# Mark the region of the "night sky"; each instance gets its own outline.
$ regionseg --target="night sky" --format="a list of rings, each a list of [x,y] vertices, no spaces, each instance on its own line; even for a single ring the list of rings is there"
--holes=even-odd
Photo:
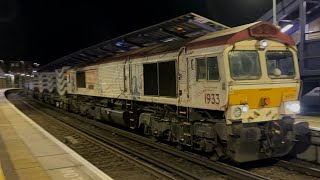
[[[129,1],[113,0],[90,0],[85,1],[79,0],[66,0],[62,1],[56,0],[0,0],[0,59],[7,60],[29,60],[40,63],[42,65],[73,52],[126,33],[168,20],[187,13],[192,12],[229,26],[234,26],[252,22],[272,8],[272,0],[164,0],[155,0],[143,1],[133,0]]]

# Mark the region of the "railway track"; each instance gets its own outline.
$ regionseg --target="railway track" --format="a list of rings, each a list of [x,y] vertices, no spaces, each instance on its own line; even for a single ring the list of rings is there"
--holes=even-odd
[[[230,176],[234,178],[245,179],[271,179],[268,177],[273,177],[274,173],[270,171],[272,173],[254,173],[256,172],[250,173],[249,171],[238,169],[232,166],[222,163],[218,162],[214,162],[205,158],[192,154],[186,152],[182,152],[166,145],[157,143],[151,140],[135,134],[115,128],[111,126],[105,125],[107,126],[99,126],[102,125],[98,122],[93,121],[89,123],[91,123],[98,126],[104,129],[111,130],[111,131],[134,140],[138,140],[142,142],[148,142],[148,145],[152,145],[152,146],[157,148],[161,147],[161,149],[180,157],[202,165],[213,170],[216,170],[222,173],[228,174]],[[313,178],[320,178],[319,170],[312,168],[305,167],[298,164],[293,163],[282,160],[274,159],[278,162],[273,165],[284,168],[285,169],[281,169],[273,167],[273,169],[278,169],[275,171],[280,172],[279,175],[284,174],[293,174],[291,173],[298,175],[297,172],[307,175],[305,176],[300,176],[309,178],[309,176]],[[71,115],[81,119],[87,122],[88,118],[79,117],[71,112]],[[60,109],[56,109],[64,113],[66,112]],[[281,178],[271,178],[274,179],[284,179],[280,177]],[[47,104],[44,105],[48,106]],[[285,177],[287,176],[282,175]],[[256,174],[261,174],[259,175]]]
[[[269,179],[267,178],[245,170],[238,168],[219,162],[215,162],[203,157],[191,153],[180,151],[167,145],[155,142],[149,139],[117,128],[88,119],[79,115],[67,112],[61,109],[56,108],[38,101],[36,102],[32,99],[27,98],[28,104],[36,109],[53,117],[89,135],[94,138],[99,140],[125,152],[133,155],[145,161],[155,165],[184,179],[224,179],[228,178],[237,179]]]
[[[319,169],[316,169],[320,167],[319,166],[317,167],[313,166],[309,163],[304,163],[304,165],[301,165],[301,162],[297,163],[295,159],[290,159],[290,161],[282,160],[283,159],[272,158],[274,159],[269,159],[252,162],[238,165],[235,165],[239,167],[239,168],[247,170],[253,173],[258,174],[262,176],[267,177],[270,179],[278,180],[297,179],[297,180],[304,179],[313,180],[320,179]]]
[[[274,165],[281,167],[292,170],[309,175],[315,177],[320,178],[320,170],[315,168],[309,167],[304,166],[295,162],[291,162],[283,160],[278,159],[274,159],[278,162]]]
[[[215,162],[203,157],[190,153],[177,150],[165,144],[158,143],[146,138],[108,125],[85,118],[76,114],[70,113],[33,99],[28,98],[27,101],[33,101],[27,103],[31,107],[42,113],[48,114],[59,119],[60,124],[67,124],[92,139],[103,144],[109,144],[113,147],[108,146],[107,148],[123,151],[125,155],[129,153],[142,160],[144,165],[147,162],[153,164],[175,175],[160,175],[162,170],[156,170],[157,177],[162,177],[159,179],[231,179],[285,179],[292,177],[295,179],[318,179],[320,175],[319,169],[306,167],[296,163],[275,159],[273,165],[267,165],[263,167],[253,168],[253,170],[249,168],[238,168],[219,162]],[[129,139],[133,142],[124,142]],[[149,167],[153,168],[155,167],[149,165]],[[138,148],[143,146],[145,148]],[[166,160],[171,159],[171,161]]]

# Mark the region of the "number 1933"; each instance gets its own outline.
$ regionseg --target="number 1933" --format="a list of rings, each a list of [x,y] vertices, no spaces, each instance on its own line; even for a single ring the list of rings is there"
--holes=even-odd
[[[209,103],[214,104],[219,104],[220,103],[219,94],[211,94],[205,93],[205,103],[207,104],[211,104]]]

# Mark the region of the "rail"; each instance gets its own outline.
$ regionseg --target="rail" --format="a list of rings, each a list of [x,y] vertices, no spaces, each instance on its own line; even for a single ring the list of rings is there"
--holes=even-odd
[[[278,162],[275,164],[278,166],[293,170],[301,173],[309,175],[320,178],[320,170],[318,169],[307,167],[304,166],[299,164],[286,161],[277,159]]]
[[[57,112],[66,116],[74,118],[81,121],[83,123],[89,124],[95,127],[111,132],[115,134],[154,148],[181,158],[215,171],[229,176],[237,179],[244,180],[252,179],[257,180],[264,180],[269,179],[262,176],[230,165],[215,161],[212,161],[206,158],[191,153],[180,151],[167,145],[155,142],[149,139],[114,127],[94,121],[88,119],[79,115],[73,113],[67,112],[61,109],[53,107],[47,104],[37,101],[39,103],[43,106],[53,109]],[[162,168],[183,177],[187,179],[200,179],[193,174],[178,167],[171,166],[151,156],[147,156],[143,155],[138,151],[122,144],[98,133],[95,131],[91,131],[87,128],[82,127],[81,123],[72,123],[64,121],[64,122],[71,126],[76,128],[100,140],[113,146],[136,156],[157,165]]]

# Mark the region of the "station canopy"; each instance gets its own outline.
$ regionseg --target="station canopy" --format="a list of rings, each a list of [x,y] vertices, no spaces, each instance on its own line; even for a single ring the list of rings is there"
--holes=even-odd
[[[276,7],[277,11],[277,19],[278,23],[282,28],[289,24],[293,25],[286,33],[290,35],[294,33],[299,30],[300,25],[299,22],[301,18],[299,12],[301,7],[301,3],[305,2],[304,7],[305,5],[306,15],[305,13],[306,18],[306,22],[300,22],[300,23],[305,24],[307,24],[311,22],[320,17],[320,0],[282,0],[282,1],[278,3]],[[256,21],[259,21],[272,22],[273,18],[273,9],[271,9],[267,12]],[[308,33],[310,34],[319,33],[318,31],[316,32]]]
[[[39,71],[52,71],[60,68],[64,66],[74,66],[81,65],[85,64],[89,62],[95,62],[100,59],[117,55],[126,52],[140,48],[151,46],[158,44],[175,41],[179,41],[192,38],[196,38],[204,35],[210,32],[218,31],[229,28],[229,27],[206,18],[201,16],[194,13],[190,13],[152,26],[139,30],[135,31],[113,39],[108,40],[99,44],[83,49],[73,53],[51,62],[39,68]]]

